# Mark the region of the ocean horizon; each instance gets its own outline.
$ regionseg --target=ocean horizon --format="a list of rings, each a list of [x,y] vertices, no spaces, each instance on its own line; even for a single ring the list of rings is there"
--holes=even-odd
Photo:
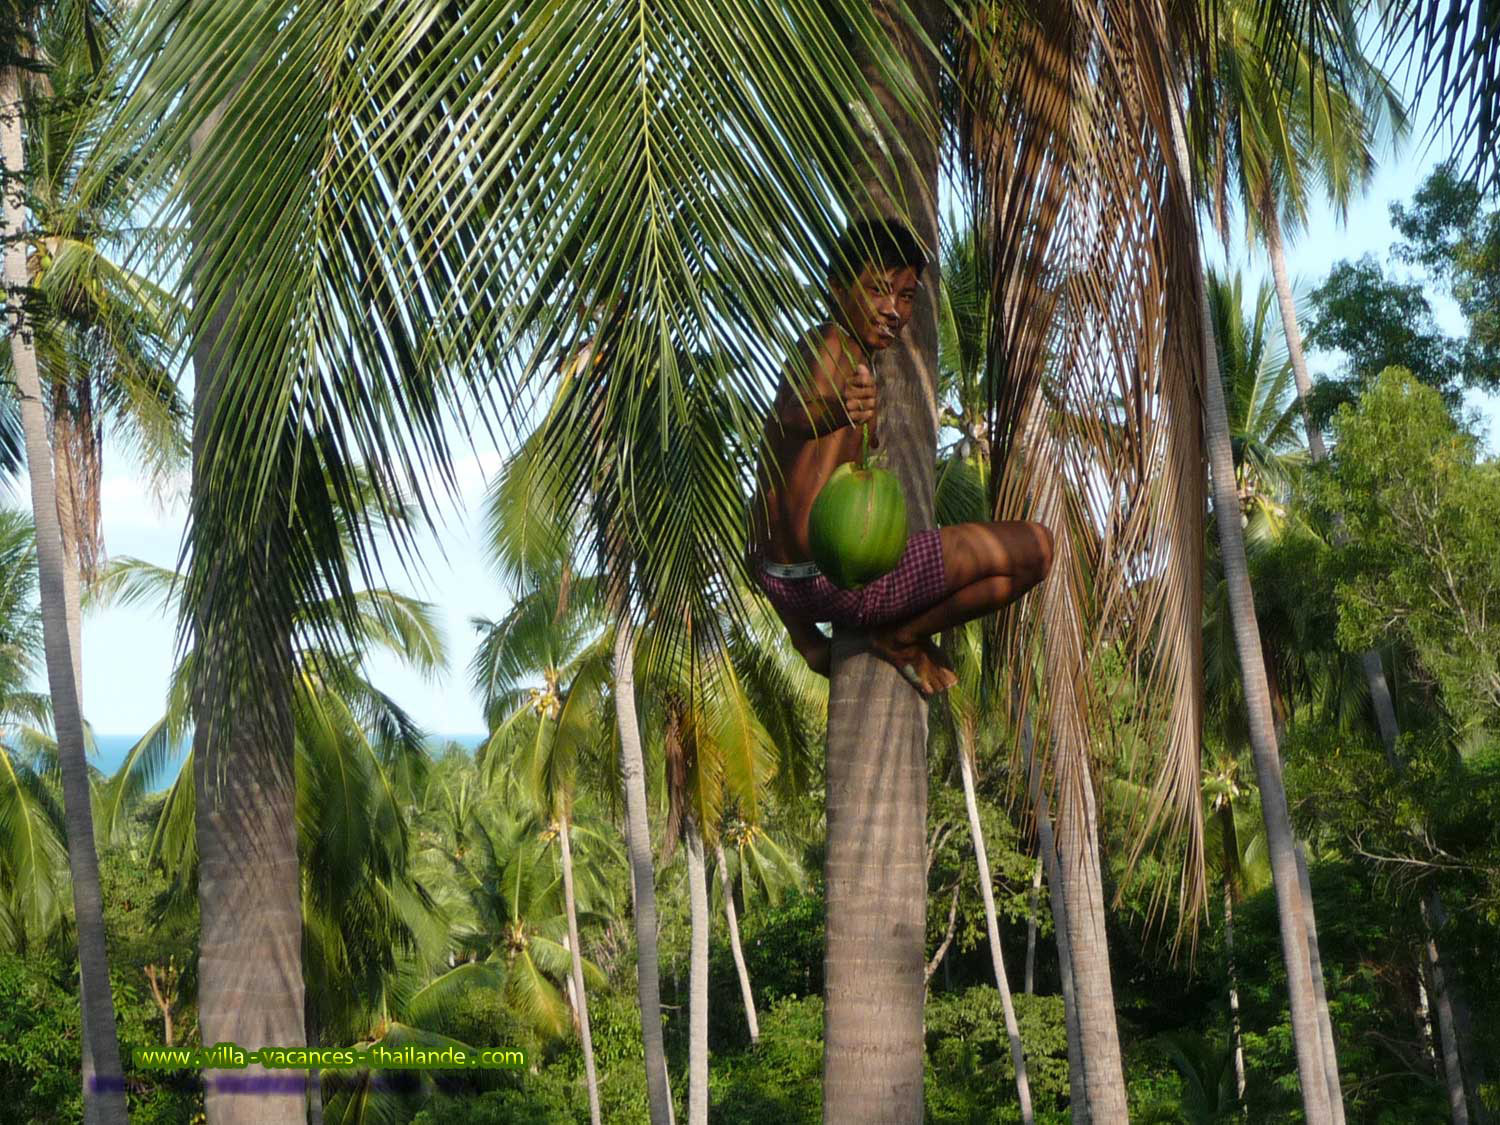
[[[119,770],[131,748],[139,742],[143,734],[107,733],[94,732],[95,751],[89,758],[90,764],[108,776]],[[427,736],[426,744],[430,752],[454,741],[472,752],[488,737],[482,733],[461,732],[457,733],[434,733]],[[161,792],[169,788],[190,745],[190,740],[185,739],[178,747],[171,762],[150,791]]]

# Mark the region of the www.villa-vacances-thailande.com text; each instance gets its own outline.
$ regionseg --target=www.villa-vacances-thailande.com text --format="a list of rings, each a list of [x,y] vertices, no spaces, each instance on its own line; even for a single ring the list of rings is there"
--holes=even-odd
[[[388,1046],[378,1043],[365,1047],[320,1048],[302,1047],[266,1047],[251,1051],[226,1041],[211,1048],[191,1047],[159,1047],[137,1048],[132,1055],[136,1066],[145,1069],[241,1069],[255,1064],[268,1069],[324,1069],[357,1068],[418,1070],[486,1069],[525,1069],[525,1051],[499,1048],[473,1048],[452,1044],[441,1047],[416,1045]]]

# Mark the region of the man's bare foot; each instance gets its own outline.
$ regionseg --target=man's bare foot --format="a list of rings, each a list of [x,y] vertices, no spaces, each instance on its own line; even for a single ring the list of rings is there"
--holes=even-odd
[[[911,685],[926,698],[947,690],[957,682],[957,678],[945,656],[929,640],[907,641],[888,631],[869,634],[871,650],[898,670]]]

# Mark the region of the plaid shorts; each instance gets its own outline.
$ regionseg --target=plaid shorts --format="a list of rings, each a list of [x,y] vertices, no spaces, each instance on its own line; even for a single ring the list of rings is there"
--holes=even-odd
[[[756,580],[775,606],[786,615],[814,622],[830,622],[837,626],[864,628],[908,620],[943,599],[947,592],[940,533],[936,528],[913,533],[896,568],[857,591],[842,590],[821,574],[810,577],[784,578],[767,574],[762,563],[755,567]]]

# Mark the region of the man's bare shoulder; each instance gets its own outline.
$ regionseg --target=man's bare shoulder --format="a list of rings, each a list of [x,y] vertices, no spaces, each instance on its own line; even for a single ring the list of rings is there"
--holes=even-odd
[[[836,382],[843,366],[839,361],[842,353],[842,341],[839,329],[833,322],[827,322],[808,329],[797,340],[793,356],[789,359],[784,381],[789,383],[815,381],[819,375]]]

